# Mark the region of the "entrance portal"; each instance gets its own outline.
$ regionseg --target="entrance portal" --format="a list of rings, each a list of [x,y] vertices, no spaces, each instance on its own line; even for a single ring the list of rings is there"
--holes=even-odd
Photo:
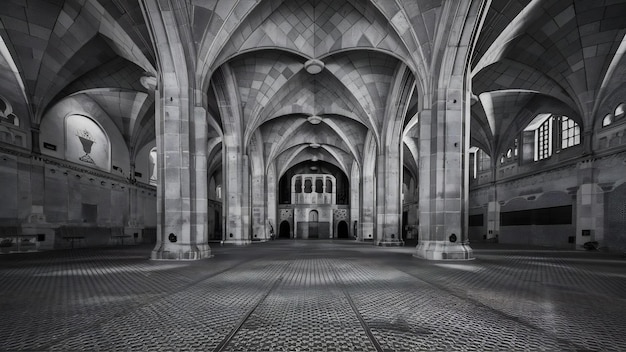
[[[340,239],[347,239],[350,237],[349,234],[348,224],[344,221],[340,221],[338,225],[337,233],[337,237]]]
[[[279,228],[279,238],[284,238],[288,239],[291,238],[290,233],[290,225],[288,221],[282,221]]]
[[[311,239],[315,239],[319,238],[319,228],[318,217],[318,213],[316,210],[312,210],[309,214],[309,227],[308,238]]]

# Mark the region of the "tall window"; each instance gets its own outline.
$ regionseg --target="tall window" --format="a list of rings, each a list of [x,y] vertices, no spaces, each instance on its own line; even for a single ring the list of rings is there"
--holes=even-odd
[[[614,115],[618,119],[622,118],[626,113],[626,103],[621,103],[616,107]]]
[[[542,160],[548,158],[552,155],[552,125],[553,119],[549,118],[542,123],[536,131],[536,141],[535,145],[536,145],[535,161]]]
[[[551,157],[554,153],[564,149],[572,147],[581,143],[581,135],[580,126],[571,118],[564,116],[549,114],[539,114],[524,130],[525,134],[534,134],[534,161],[544,160]],[[531,142],[525,139],[525,143]]]
[[[470,174],[472,178],[477,178],[479,173],[483,171],[489,170],[491,166],[491,157],[484,151],[477,147],[469,147],[470,161]]]
[[[566,117],[562,117],[561,122],[561,149],[568,148],[580,144],[580,127],[573,120]]]
[[[149,183],[152,185],[156,186],[157,184],[157,172],[158,168],[157,161],[157,151],[156,147],[155,147],[150,150],[149,157],[150,174]]]

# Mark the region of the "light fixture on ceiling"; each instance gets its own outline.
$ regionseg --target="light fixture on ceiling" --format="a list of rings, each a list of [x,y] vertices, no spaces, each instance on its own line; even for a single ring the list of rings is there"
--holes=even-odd
[[[320,144],[316,143],[312,143],[308,145],[310,146],[308,147],[314,148],[312,149],[316,149],[320,147]]]
[[[307,72],[314,75],[320,73],[324,68],[324,64],[321,60],[315,59],[310,59],[304,63],[304,67]]]
[[[315,125],[319,124],[322,120],[322,117],[315,115],[311,116],[310,116],[307,118],[308,122],[314,125]]]

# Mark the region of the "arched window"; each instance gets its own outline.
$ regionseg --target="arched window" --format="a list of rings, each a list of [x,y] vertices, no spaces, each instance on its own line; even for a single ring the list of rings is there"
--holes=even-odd
[[[477,178],[480,172],[489,170],[491,167],[491,157],[484,151],[477,147],[470,147],[469,151],[470,155],[470,174],[472,178]]]
[[[608,114],[603,118],[602,123],[602,127],[605,127],[610,125],[613,121],[613,116],[610,114]]]
[[[302,182],[300,177],[297,177],[295,180],[294,189],[295,187],[295,193],[302,193]]]
[[[149,183],[156,186],[157,184],[157,151],[156,147],[150,150],[149,157],[149,169],[151,173],[150,176]]]
[[[552,130],[553,118],[547,118],[539,127],[536,131],[535,138],[535,144],[536,150],[535,157],[535,161],[542,160],[548,158],[552,155]]]
[[[621,103],[616,107],[615,112],[614,114],[616,119],[620,119],[625,116],[626,110],[626,103]]]
[[[324,184],[322,179],[320,178],[316,178],[315,183],[315,192],[318,193],[323,193]]]
[[[554,151],[557,151],[581,144],[581,139],[580,126],[573,120],[565,116],[549,114],[538,114],[535,118],[524,130],[525,132],[534,133],[534,161],[544,160],[552,156]]]
[[[0,97],[0,121],[8,123],[18,127],[20,126],[20,120],[13,112],[12,106],[7,100],[2,97]]]
[[[217,199],[222,199],[222,187],[223,186],[219,185],[217,186],[216,187],[216,193]]]

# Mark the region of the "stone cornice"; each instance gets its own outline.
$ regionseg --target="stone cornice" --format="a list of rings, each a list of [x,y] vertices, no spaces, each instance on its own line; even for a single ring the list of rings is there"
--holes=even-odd
[[[527,171],[514,175],[499,179],[495,183],[497,185],[507,184],[527,178],[565,170],[571,168],[576,168],[588,163],[598,163],[606,161],[609,159],[622,158],[626,159],[626,145],[605,150],[601,152],[569,159],[553,165],[543,167],[540,169],[536,169]],[[494,181],[483,184],[474,186],[470,188],[470,192],[474,192],[494,186]]]
[[[86,168],[71,162],[46,155],[40,154],[34,154],[22,148],[17,147],[13,147],[9,145],[0,145],[0,153],[11,155],[21,158],[29,159],[33,161],[43,163],[46,165],[52,166],[85,175],[90,175],[130,187],[146,190],[150,192],[156,192],[156,187],[135,180],[134,182],[126,178],[95,169]]]

